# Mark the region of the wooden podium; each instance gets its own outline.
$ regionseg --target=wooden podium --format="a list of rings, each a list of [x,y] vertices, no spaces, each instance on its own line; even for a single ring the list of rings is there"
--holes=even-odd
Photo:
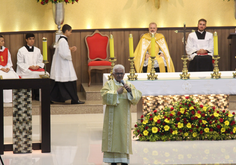
[[[41,89],[41,143],[33,143],[31,147],[35,150],[37,150],[41,149],[42,153],[47,153],[51,151],[51,132],[50,111],[50,92],[51,80],[49,79],[3,79],[1,80],[0,81],[0,155],[1,155],[6,151],[12,151],[13,149],[13,144],[10,144],[4,145],[4,126],[3,95],[3,90],[6,89]]]
[[[231,39],[230,52],[230,70],[233,70],[234,71],[236,67],[236,58],[235,60],[236,52],[236,33],[231,33],[228,37],[227,39]]]

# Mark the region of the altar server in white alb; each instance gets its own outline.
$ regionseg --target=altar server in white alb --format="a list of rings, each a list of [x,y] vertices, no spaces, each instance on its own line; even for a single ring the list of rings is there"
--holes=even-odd
[[[67,38],[71,35],[72,31],[71,25],[65,24],[62,28],[63,35],[61,35],[56,45],[55,55],[54,53],[53,57],[50,76],[51,79],[55,80],[55,82],[52,89],[50,97],[51,97],[51,101],[58,102],[64,102],[67,100],[71,100],[71,104],[84,104],[84,102],[79,100],[77,93],[77,87],[76,82],[77,78],[75,70],[72,61],[72,57],[71,52],[74,52],[78,49],[74,46],[69,48],[68,40]]]
[[[4,38],[1,34],[0,36],[0,75],[1,75],[3,79],[18,79],[19,77],[13,69],[12,66],[13,66],[11,58],[11,55],[8,49],[9,48],[4,47]],[[12,102],[12,90],[5,90],[3,91],[4,101],[5,103],[10,102]]]
[[[35,35],[31,33],[27,33],[29,34],[26,34],[26,42],[27,44],[19,49],[17,55],[17,74],[23,78],[40,78],[39,74],[40,75],[43,75],[44,73],[44,68],[43,70],[44,65],[43,61],[43,57],[41,53],[40,49],[34,46],[35,39]]]
[[[186,49],[187,54],[190,61],[189,67],[189,71],[212,71],[213,69],[212,59],[214,47],[213,46],[213,34],[205,31],[207,21],[204,19],[200,19],[198,22],[198,30],[194,32],[190,33],[187,40]]]

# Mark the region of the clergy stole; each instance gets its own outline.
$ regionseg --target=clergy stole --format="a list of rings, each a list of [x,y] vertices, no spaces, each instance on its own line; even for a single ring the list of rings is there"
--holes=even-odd
[[[8,62],[8,50],[6,47],[3,52],[0,52],[0,65],[2,66],[6,66]]]

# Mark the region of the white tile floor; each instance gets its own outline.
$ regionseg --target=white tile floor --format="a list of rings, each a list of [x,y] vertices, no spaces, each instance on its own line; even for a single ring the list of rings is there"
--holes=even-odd
[[[103,123],[103,114],[83,114],[79,115],[51,115],[51,153],[41,153],[41,151],[35,151],[31,154],[14,154],[11,152],[5,152],[2,156],[5,165],[107,165],[101,161],[103,157],[101,150],[102,125]],[[133,154],[130,158],[130,165],[140,165],[145,164],[149,165],[158,164],[213,164],[217,163],[222,164],[236,164],[236,140],[232,140],[230,141],[190,141],[168,142],[143,142],[133,141]],[[4,120],[5,128],[4,126],[5,142],[11,142],[12,136],[12,117],[5,117]],[[39,116],[33,116],[33,141],[39,140],[40,135],[39,120]],[[136,115],[134,112],[132,115],[134,125],[136,121]]]

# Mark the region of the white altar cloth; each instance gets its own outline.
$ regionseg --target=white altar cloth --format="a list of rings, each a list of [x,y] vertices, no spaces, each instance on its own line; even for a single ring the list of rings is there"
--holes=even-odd
[[[141,91],[143,96],[148,96],[153,95],[151,96],[164,95],[190,95],[201,94],[205,95],[210,94],[236,94],[236,80],[233,76],[233,71],[220,71],[221,75],[221,79],[211,79],[211,72],[190,72],[190,79],[186,80],[181,80],[179,75],[183,72],[167,73],[158,73],[158,80],[147,80],[147,73],[138,73],[138,80],[130,81],[137,89]],[[106,73],[107,74],[103,74],[103,85],[107,81],[110,74]],[[127,79],[127,75],[130,73],[126,73],[123,79]]]

